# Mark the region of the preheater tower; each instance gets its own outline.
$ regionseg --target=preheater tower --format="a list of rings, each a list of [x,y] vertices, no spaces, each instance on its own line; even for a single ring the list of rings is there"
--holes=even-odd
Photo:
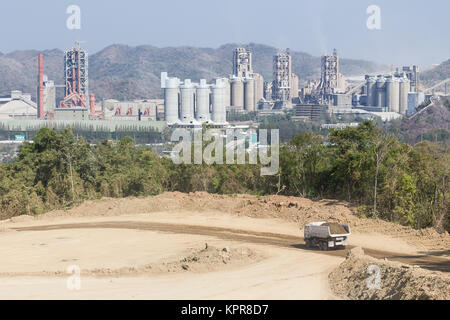
[[[88,72],[88,52],[80,47],[80,42],[77,42],[78,46],[64,52],[64,68],[65,72],[64,76],[65,84],[65,95],[68,96],[75,92],[86,99],[89,95],[88,94],[89,87]]]
[[[273,78],[274,76],[273,85],[273,99],[280,101],[286,101],[290,100],[291,94],[291,81],[292,65],[292,61],[291,57],[288,52],[282,52],[275,55],[273,59]]]

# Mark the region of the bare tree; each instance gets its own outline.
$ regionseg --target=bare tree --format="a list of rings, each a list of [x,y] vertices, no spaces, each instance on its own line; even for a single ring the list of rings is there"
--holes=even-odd
[[[377,218],[377,197],[378,179],[380,166],[384,159],[387,154],[390,139],[381,133],[379,133],[375,138],[373,146],[373,151],[375,158],[375,169],[374,182],[373,205],[373,213],[375,218]]]

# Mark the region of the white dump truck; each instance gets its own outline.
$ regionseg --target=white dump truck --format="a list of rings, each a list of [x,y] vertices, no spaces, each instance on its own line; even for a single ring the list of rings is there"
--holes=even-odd
[[[345,224],[332,223],[324,222],[313,222],[306,225],[304,229],[304,237],[307,248],[317,247],[323,250],[327,250],[331,248],[345,248],[347,244],[347,239],[350,234],[350,229],[349,225]]]

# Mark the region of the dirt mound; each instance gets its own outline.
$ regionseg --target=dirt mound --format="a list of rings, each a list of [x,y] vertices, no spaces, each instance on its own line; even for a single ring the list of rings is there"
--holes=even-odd
[[[304,198],[273,195],[261,197],[243,194],[235,195],[227,195],[209,194],[205,192],[186,193],[174,192],[166,192],[156,196],[143,198],[132,197],[120,199],[108,198],[86,202],[75,208],[66,211],[60,210],[51,212],[35,218],[69,216],[81,217],[88,216],[114,216],[128,214],[136,214],[166,211],[201,212],[220,212],[240,216],[246,216],[256,218],[277,218],[297,223],[301,229],[307,223],[319,221],[327,221],[332,223],[349,224],[354,232],[367,233],[379,233],[399,238],[405,240],[413,245],[426,251],[437,251],[446,252],[450,246],[450,237],[448,233],[440,234],[433,229],[416,230],[396,224],[374,219],[359,218],[349,204],[343,201],[329,200],[312,201]]]
[[[329,226],[330,230],[330,232],[332,235],[337,234],[337,235],[342,234],[347,234],[347,230],[341,225],[337,223],[324,223],[320,226]]]
[[[376,259],[366,255],[361,248],[355,248],[349,252],[345,261],[337,268],[329,274],[329,282],[332,289],[337,295],[351,299],[376,300],[382,299],[405,300],[429,300],[431,299],[446,300],[450,299],[450,276],[444,273],[434,272],[411,266],[399,263]]]
[[[107,276],[135,276],[166,273],[189,272],[206,272],[220,270],[224,268],[242,266],[261,261],[266,256],[255,250],[241,246],[232,248],[228,247],[218,248],[205,244],[205,247],[201,249],[193,249],[189,252],[186,252],[185,256],[175,260],[138,266],[123,267],[115,269],[107,268],[81,269],[81,276],[94,276],[98,277]],[[58,270],[56,271],[20,272],[12,272],[0,273],[0,277],[41,276],[67,276],[66,270]]]
[[[150,264],[138,267],[122,268],[114,270],[108,269],[97,269],[82,271],[83,275],[96,276],[114,275],[116,276],[139,275],[162,273],[191,272],[205,272],[219,270],[225,267],[238,266],[247,265],[262,260],[264,256],[257,252],[248,248],[241,247],[237,248],[228,248],[230,247],[221,248],[211,247],[206,244],[205,248],[198,250],[193,250],[185,257],[175,261],[164,262],[157,264]]]

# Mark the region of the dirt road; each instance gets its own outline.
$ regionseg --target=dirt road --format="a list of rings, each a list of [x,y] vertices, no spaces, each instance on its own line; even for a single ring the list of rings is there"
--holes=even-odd
[[[180,224],[175,224],[148,222],[122,221],[118,222],[112,221],[107,222],[68,224],[46,225],[17,228],[16,231],[38,231],[68,229],[102,229],[106,228],[119,229],[150,230],[182,234],[199,235],[215,237],[222,239],[227,240],[292,248],[307,250],[302,237],[297,237],[289,235],[264,232],[259,232],[240,229],[222,228]],[[442,257],[429,255],[407,255],[400,253],[364,248],[365,253],[375,258],[392,260],[412,265],[416,265],[426,269],[445,272],[450,272],[450,260]],[[345,257],[347,251],[341,250],[332,250],[320,253],[340,257]],[[349,250],[355,246],[349,246]],[[314,253],[319,253],[315,249]]]
[[[386,222],[357,218],[345,204],[327,201],[313,202],[307,199],[275,196],[257,198],[253,196],[227,196],[196,194],[166,193],[158,196],[145,198],[105,199],[90,201],[68,211],[56,211],[35,217],[23,216],[0,222],[0,299],[315,299],[339,299],[331,289],[328,275],[344,261],[347,251],[320,251],[306,249],[302,236],[304,223],[312,221],[333,221],[350,224],[352,228],[348,249],[359,246],[372,257],[397,261],[435,271],[450,272],[449,234],[440,235],[431,230],[417,231]],[[74,290],[67,285],[74,274],[67,269],[74,266],[80,269],[81,287]],[[367,272],[362,269],[354,279],[351,285],[366,286]]]

